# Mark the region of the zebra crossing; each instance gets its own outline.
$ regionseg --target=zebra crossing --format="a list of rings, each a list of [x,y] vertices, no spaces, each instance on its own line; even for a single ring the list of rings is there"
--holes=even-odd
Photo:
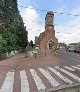
[[[21,84],[21,92],[30,92],[30,90],[28,81],[25,70],[24,70],[20,71]]]
[[[21,85],[20,83],[21,87],[20,85],[21,92],[33,92],[31,91],[32,89],[33,88],[34,91],[36,91],[48,89],[47,86],[48,85],[50,85],[50,89],[51,88],[61,85],[61,84],[58,80],[60,80],[63,82],[63,86],[65,84],[72,84],[74,83],[73,79],[74,80],[77,82],[80,82],[80,76],[79,76],[74,72],[78,71],[76,72],[80,73],[80,65],[75,65],[77,66],[61,66],[63,67],[57,66],[53,66],[55,67],[49,66],[45,68],[40,67],[38,68],[30,69],[26,69],[19,71],[20,75],[20,79]],[[6,75],[5,74],[5,78],[2,84],[1,85],[0,92],[13,92],[14,90],[15,76],[15,72],[17,71],[13,70],[12,71],[8,71]],[[30,80],[32,76],[32,80],[32,81],[34,85],[30,85]],[[35,85],[36,86],[36,90],[34,90],[34,88],[35,87],[30,87]],[[28,71],[31,75],[31,76],[28,76],[28,72],[27,74]],[[70,77],[65,76],[65,74],[69,76]],[[47,82],[45,81],[44,80],[44,79],[48,81]],[[71,80],[72,77],[73,80]],[[53,76],[55,75],[56,77]],[[39,74],[40,72],[40,76]],[[57,77],[58,79],[57,81]]]
[[[0,92],[12,92],[13,88],[14,78],[14,72],[8,72],[6,76],[5,80],[1,88]]]

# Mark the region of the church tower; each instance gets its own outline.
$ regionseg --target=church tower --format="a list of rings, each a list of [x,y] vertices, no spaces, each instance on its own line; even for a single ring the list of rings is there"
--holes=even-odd
[[[55,36],[54,23],[53,24],[54,19],[54,15],[53,12],[49,11],[50,12],[47,12],[45,19],[45,30],[46,42],[46,48],[51,48],[52,48],[52,45],[51,44],[56,42],[55,41],[55,39],[54,41]],[[53,43],[51,43],[51,42],[52,42]],[[51,46],[51,47],[50,47],[50,46]]]
[[[54,15],[52,11],[48,11],[50,12],[47,12],[45,19],[45,31],[44,32],[40,34],[39,39],[39,45],[40,49],[53,49],[51,48],[55,45],[58,45],[58,40],[55,36],[54,24],[53,20],[54,22]]]
[[[47,12],[47,14],[45,18],[45,26],[52,26],[53,24],[54,16],[53,12]]]

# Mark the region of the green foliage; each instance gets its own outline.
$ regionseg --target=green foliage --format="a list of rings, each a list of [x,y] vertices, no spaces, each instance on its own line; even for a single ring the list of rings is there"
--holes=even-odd
[[[2,30],[2,36],[0,36],[0,44],[1,48],[0,46],[0,51],[5,52],[6,52],[6,50],[9,52],[13,50],[25,49],[28,43],[28,37],[27,39],[28,32],[26,31],[26,27],[24,27],[24,24],[22,19],[19,13],[17,6],[17,0],[4,0],[5,4],[5,6],[2,6],[0,9],[0,13],[1,11],[0,16],[0,22],[4,24],[4,28]]]
[[[32,49],[30,50],[34,49],[34,45],[32,39],[29,43],[29,49]]]
[[[52,51],[55,52],[57,49],[57,45],[54,43],[52,47]]]
[[[2,53],[2,54],[7,52],[7,48],[1,45],[0,46],[0,53]]]
[[[14,50],[14,48],[16,45],[16,39],[15,35],[14,35],[9,31],[7,30],[9,29],[5,29],[3,32],[2,39],[3,39],[1,47],[1,50],[3,53],[6,52],[5,49],[7,49],[7,53],[8,52],[12,52],[10,51]]]
[[[66,47],[68,46],[64,43],[59,43],[59,47]]]
[[[2,44],[2,36],[0,34],[0,44]]]
[[[80,43],[79,41],[77,48],[80,52]]]
[[[26,30],[27,29],[23,27],[25,26],[19,26],[19,24],[17,28],[18,30],[17,32],[16,30],[17,41],[18,45],[23,49],[25,49],[28,43],[28,41],[27,34],[28,34]]]
[[[9,31],[7,30],[9,29],[5,29],[3,32],[3,36],[2,34],[3,40],[7,41],[6,42],[5,44],[13,46],[17,45],[16,44],[16,36]]]

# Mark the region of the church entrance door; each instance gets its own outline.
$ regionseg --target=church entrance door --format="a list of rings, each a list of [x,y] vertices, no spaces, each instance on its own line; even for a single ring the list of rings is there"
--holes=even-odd
[[[49,42],[49,49],[52,49],[54,45],[54,43],[51,39]]]

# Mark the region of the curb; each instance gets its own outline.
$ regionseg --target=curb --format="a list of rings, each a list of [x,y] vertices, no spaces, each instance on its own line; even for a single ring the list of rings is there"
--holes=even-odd
[[[36,92],[80,92],[80,83],[74,83],[72,84],[68,84],[60,85],[56,87],[48,89],[46,89],[42,90],[42,89],[38,91],[34,91]],[[65,90],[66,91],[64,91],[64,90]]]

